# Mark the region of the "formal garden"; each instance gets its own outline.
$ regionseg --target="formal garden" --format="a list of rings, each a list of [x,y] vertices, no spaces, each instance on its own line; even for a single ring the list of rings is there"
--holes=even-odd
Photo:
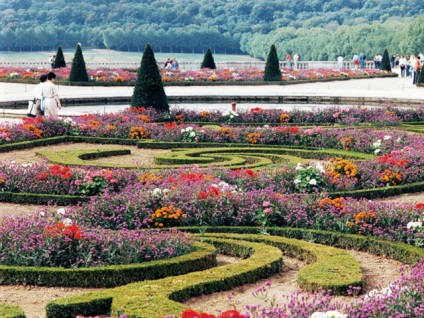
[[[151,49],[147,45],[140,69],[131,77],[135,82],[134,94],[129,109],[112,114],[94,114],[63,118],[23,118],[21,123],[0,126],[0,201],[9,203],[38,205],[37,212],[2,216],[0,224],[0,280],[2,285],[12,285],[90,288],[94,290],[49,300],[45,310],[46,317],[282,317],[419,317],[424,315],[424,201],[416,203],[388,202],[375,199],[424,191],[424,124],[424,105],[413,107],[331,107],[311,111],[296,109],[287,112],[259,106],[246,111],[190,111],[183,109],[169,110],[162,84],[166,75],[157,69]],[[223,291],[270,277],[284,270],[284,257],[302,260],[306,264],[296,275],[297,290],[285,304],[266,297],[269,283],[255,291],[259,303],[235,308],[230,305],[220,312],[202,312],[183,303],[191,298]],[[346,250],[356,250],[398,261],[405,265],[399,278],[380,289],[366,290],[361,264]],[[277,81],[271,66],[263,71],[254,70],[250,79],[270,77],[272,82],[285,80],[277,66]],[[0,305],[1,317],[25,317],[23,309],[14,305]],[[217,267],[220,254],[236,257],[237,261]],[[308,70],[308,79],[331,76],[322,71]],[[185,75],[170,76],[169,81],[185,81]],[[36,77],[32,72],[27,76],[15,69],[17,78]],[[211,81],[210,75],[196,75],[198,81]],[[2,70],[2,77],[10,78],[10,70]],[[207,67],[198,72],[208,74],[213,71]],[[341,301],[337,296],[345,296],[350,301]],[[109,73],[104,81],[114,81]],[[227,80],[235,76],[225,73]],[[218,78],[225,78],[217,69]]]

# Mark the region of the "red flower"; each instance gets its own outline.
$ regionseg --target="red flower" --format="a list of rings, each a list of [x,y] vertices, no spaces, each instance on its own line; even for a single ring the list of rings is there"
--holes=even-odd
[[[262,108],[258,107],[250,109],[250,113],[249,111],[250,114],[262,112],[263,110]]]
[[[289,132],[292,134],[296,134],[300,132],[300,131],[299,127],[293,126],[289,128]]]
[[[204,192],[199,192],[198,196],[200,199],[204,199],[208,198],[208,193]]]
[[[221,318],[244,318],[244,315],[240,314],[237,310],[229,310],[224,312],[218,317]]]
[[[418,203],[417,205],[416,203],[416,208],[419,209],[424,210],[424,203]]]
[[[167,123],[165,124],[165,128],[171,130],[171,129],[175,129],[176,127],[176,122],[171,122],[173,123]]]
[[[197,312],[191,309],[187,309],[182,313],[182,317],[180,318],[217,318],[213,315],[209,314],[201,312],[202,313],[197,313]]]
[[[48,177],[48,176],[47,172],[40,172],[37,177],[39,181],[42,181],[47,179]]]

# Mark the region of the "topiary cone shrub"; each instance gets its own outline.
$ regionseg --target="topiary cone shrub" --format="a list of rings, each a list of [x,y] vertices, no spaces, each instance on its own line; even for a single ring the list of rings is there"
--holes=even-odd
[[[78,43],[74,57],[69,78],[69,81],[74,82],[88,82],[88,76],[85,63],[82,52],[80,44]]]
[[[209,48],[205,54],[204,59],[201,65],[201,69],[206,68],[212,69],[216,69],[216,67],[212,53],[210,49]]]
[[[264,74],[264,81],[282,81],[282,79],[279,62],[278,55],[276,50],[275,45],[272,45],[269,52],[266,63]]]
[[[131,106],[141,107],[140,106],[153,108],[159,111],[169,111],[169,107],[163,85],[161,76],[155,59],[153,50],[149,44],[147,44],[142,57],[141,66],[138,72],[138,76],[135,85],[133,95],[131,101]]]
[[[380,67],[380,71],[381,70],[385,71],[390,72],[392,71],[391,66],[390,58],[389,57],[388,51],[389,50],[385,49],[382,60]]]
[[[55,68],[57,68],[66,67],[66,63],[65,61],[63,52],[61,47],[59,46],[56,54],[55,63]]]

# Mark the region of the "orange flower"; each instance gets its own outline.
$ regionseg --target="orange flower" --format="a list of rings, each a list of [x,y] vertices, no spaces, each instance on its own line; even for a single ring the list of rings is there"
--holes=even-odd
[[[261,134],[254,132],[249,134],[248,134],[246,138],[246,141],[249,143],[253,144],[257,144],[259,139],[261,138]]]
[[[148,130],[143,127],[132,127],[130,131],[130,137],[134,139],[140,139],[147,138],[148,136]]]
[[[43,131],[39,129],[33,124],[25,124],[24,126],[24,130],[29,132],[33,134],[36,138],[40,138],[41,140],[43,133]]]
[[[397,185],[401,183],[402,179],[402,177],[400,173],[393,172],[389,170],[386,170],[380,174],[380,180],[384,182],[389,185]]]
[[[146,123],[150,123],[150,121],[151,121],[149,117],[145,115],[140,115],[139,117],[141,121],[145,122]]]
[[[289,122],[291,118],[289,114],[287,113],[282,113],[280,116],[280,122],[283,123],[287,123]]]

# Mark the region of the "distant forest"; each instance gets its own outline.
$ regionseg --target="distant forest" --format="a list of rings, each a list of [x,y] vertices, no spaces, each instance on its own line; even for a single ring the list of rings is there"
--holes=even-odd
[[[0,0],[0,51],[55,51],[59,45],[63,48],[75,48],[78,41],[85,47],[132,51],[143,51],[145,43],[150,43],[156,52],[201,53],[210,48],[216,53],[236,54],[245,53],[265,60],[271,44],[275,44],[281,60],[288,53],[299,53],[302,60],[334,60],[339,53],[347,58],[363,50],[369,58],[387,48],[390,53],[408,54],[424,52],[424,0],[345,0],[298,0],[122,0]]]

